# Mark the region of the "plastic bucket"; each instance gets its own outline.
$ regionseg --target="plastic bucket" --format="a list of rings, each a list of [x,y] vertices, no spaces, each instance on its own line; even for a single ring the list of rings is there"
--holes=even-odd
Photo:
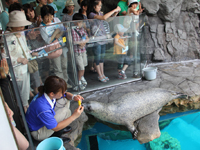
[[[145,79],[148,80],[152,80],[156,79],[157,67],[148,67],[143,69]]]
[[[52,137],[48,138],[39,143],[39,144],[36,149],[37,150],[65,150],[65,148],[64,148],[62,139],[61,139],[57,137]]]

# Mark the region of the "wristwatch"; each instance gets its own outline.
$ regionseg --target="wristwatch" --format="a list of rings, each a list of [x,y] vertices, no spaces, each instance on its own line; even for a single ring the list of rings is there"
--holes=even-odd
[[[74,100],[74,98],[76,95],[75,94],[72,96],[72,100]]]

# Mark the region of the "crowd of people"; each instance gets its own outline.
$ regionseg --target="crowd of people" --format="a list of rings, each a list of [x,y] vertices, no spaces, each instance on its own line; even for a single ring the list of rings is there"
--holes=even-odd
[[[74,91],[79,89],[84,90],[88,84],[85,78],[84,79],[85,68],[88,64],[88,56],[93,57],[93,61],[89,63],[90,71],[98,73],[97,80],[104,83],[110,80],[104,73],[104,59],[106,51],[106,47],[107,41],[105,41],[110,26],[105,22],[108,18],[120,15],[126,15],[130,16],[131,14],[138,15],[143,11],[141,4],[138,0],[121,0],[115,9],[105,14],[101,13],[102,4],[102,0],[79,0],[77,1],[80,6],[79,12],[75,13],[74,11],[75,5],[73,0],[67,0],[63,12],[62,22],[56,15],[58,9],[52,0],[36,0],[38,4],[36,8],[35,8],[30,4],[21,5],[17,0],[5,0],[8,7],[1,13],[0,17],[2,26],[2,30],[6,33],[11,33],[6,35],[6,40],[8,44],[8,48],[14,70],[15,76],[17,82],[29,129],[35,140],[42,140],[53,135],[62,134],[68,125],[74,120],[80,116],[84,108],[80,105],[71,116],[69,108],[69,104],[67,104],[61,109],[54,111],[57,99],[66,99],[66,103],[72,99],[76,101],[84,99],[79,95],[76,96],[70,93],[66,92],[67,88],[72,88],[68,81],[68,46],[67,42],[63,42],[63,40],[66,36],[66,22],[76,20],[73,24],[74,27],[70,30],[72,37],[74,54],[78,72],[78,85],[73,87]],[[115,34],[114,39],[114,50],[113,54],[117,55],[118,69],[118,79],[127,79],[125,72],[131,61],[127,54],[129,49],[126,43],[127,38],[123,35],[130,28],[130,18],[129,23],[117,24],[114,27]],[[90,37],[98,37],[98,41],[91,47],[87,46]],[[37,59],[34,62],[32,59],[41,56],[39,55],[45,56],[43,60]],[[28,101],[30,97],[34,97],[30,105]],[[39,30],[30,30],[36,27],[40,27]],[[85,19],[96,19],[91,22]],[[44,80],[41,76],[41,74],[45,75]],[[24,29],[31,29],[23,32]],[[45,48],[41,49],[40,48],[45,46]]]

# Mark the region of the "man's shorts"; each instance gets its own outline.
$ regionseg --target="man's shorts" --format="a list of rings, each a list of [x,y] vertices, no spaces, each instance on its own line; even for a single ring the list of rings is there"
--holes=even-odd
[[[89,65],[88,64],[87,56],[86,51],[82,53],[75,53],[76,65],[77,63],[78,70],[85,70],[85,66]]]

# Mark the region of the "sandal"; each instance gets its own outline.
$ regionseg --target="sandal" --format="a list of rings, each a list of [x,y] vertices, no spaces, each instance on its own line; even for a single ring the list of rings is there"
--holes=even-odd
[[[104,75],[103,77],[104,77],[106,81],[109,81],[109,78]]]
[[[104,78],[100,79],[100,77],[98,77],[98,79],[100,82],[104,82],[104,83],[108,81]]]

